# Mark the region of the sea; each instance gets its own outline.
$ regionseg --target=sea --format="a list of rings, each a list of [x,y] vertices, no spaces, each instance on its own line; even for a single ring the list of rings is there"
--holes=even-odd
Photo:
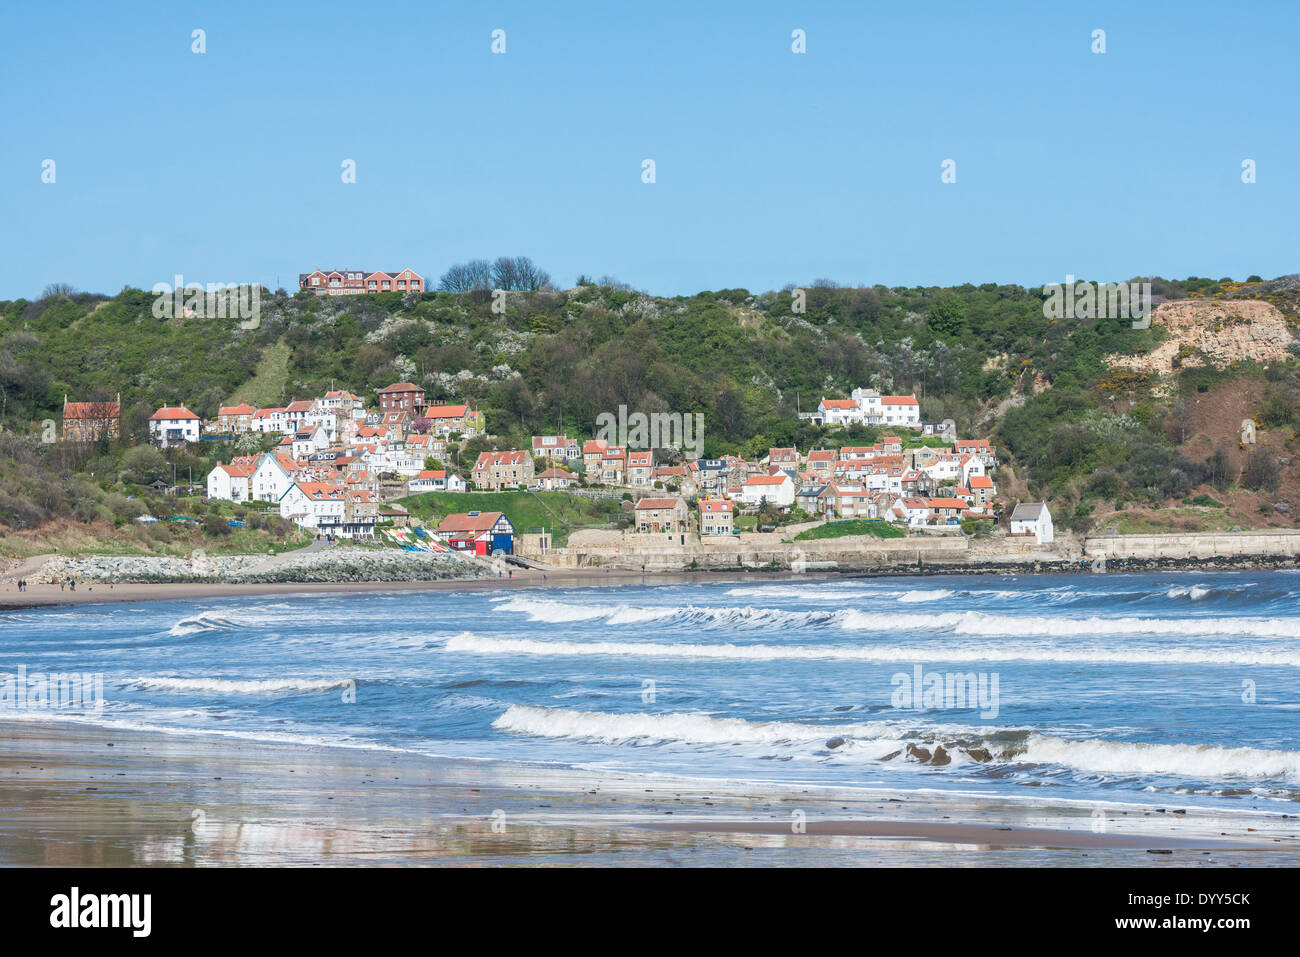
[[[602,586],[285,595],[57,607],[0,614],[0,717],[481,759],[754,783],[758,786],[928,790],[995,798],[1107,802],[1296,811],[1300,785],[1300,574],[1291,570],[1229,573],[926,576],[914,578],[800,578]],[[71,675],[86,676],[79,701],[58,698]]]

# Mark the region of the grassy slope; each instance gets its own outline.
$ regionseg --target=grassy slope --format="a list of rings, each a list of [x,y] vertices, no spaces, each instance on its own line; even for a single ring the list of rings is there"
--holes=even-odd
[[[866,535],[882,538],[903,538],[906,534],[900,529],[881,521],[848,520],[824,524],[801,532],[795,536],[794,541],[804,541]]]
[[[289,362],[292,348],[286,343],[281,341],[264,349],[254,372],[253,377],[238,387],[231,396],[229,404],[246,402],[261,408],[278,406],[281,402],[289,375]]]

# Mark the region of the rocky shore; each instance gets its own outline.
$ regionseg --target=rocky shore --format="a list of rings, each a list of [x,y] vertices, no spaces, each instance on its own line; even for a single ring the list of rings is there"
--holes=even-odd
[[[50,558],[28,581],[39,584],[56,583],[71,578],[77,582],[115,584],[190,583],[234,584],[265,583],[331,583],[427,581],[491,577],[491,570],[476,562],[450,554],[343,547],[270,557],[262,555],[213,556],[197,553],[187,558],[164,556],[94,556]]]

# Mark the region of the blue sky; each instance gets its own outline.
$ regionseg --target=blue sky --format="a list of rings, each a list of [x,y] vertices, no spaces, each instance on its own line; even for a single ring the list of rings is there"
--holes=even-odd
[[[1222,4],[1042,3],[811,4],[785,3],[234,3],[8,3],[0,14],[0,82],[5,94],[0,156],[0,298],[34,297],[50,281],[105,293],[172,280],[296,285],[296,273],[316,267],[415,268],[433,277],[465,258],[528,254],[566,287],[581,273],[614,276],[661,295],[743,286],[756,291],[828,277],[840,282],[900,285],[1124,279],[1135,275],[1267,277],[1300,270],[1300,131],[1294,114],[1300,67],[1292,49],[1300,14],[1293,3]],[[807,54],[791,53],[793,29],[806,30]],[[1257,183],[1241,183],[1241,162],[1256,160]],[[206,30],[206,54],[191,53],[193,29]],[[1106,54],[1091,53],[1093,29],[1106,30]],[[957,183],[941,183],[943,160],[956,160]],[[491,53],[493,29],[506,31],[506,54]],[[56,183],[41,183],[42,160],[55,160]],[[657,182],[641,182],[644,158],[655,160]],[[343,160],[356,161],[356,183],[341,182]]]

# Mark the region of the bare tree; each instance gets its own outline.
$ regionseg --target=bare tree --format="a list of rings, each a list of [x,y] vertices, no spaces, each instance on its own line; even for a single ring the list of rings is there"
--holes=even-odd
[[[440,280],[440,288],[445,291],[456,292],[466,292],[491,289],[493,267],[485,260],[472,260],[465,263],[453,265],[443,275]]]
[[[499,257],[492,266],[492,280],[494,289],[515,290],[522,288],[519,284],[520,280],[516,259],[511,257]]]

